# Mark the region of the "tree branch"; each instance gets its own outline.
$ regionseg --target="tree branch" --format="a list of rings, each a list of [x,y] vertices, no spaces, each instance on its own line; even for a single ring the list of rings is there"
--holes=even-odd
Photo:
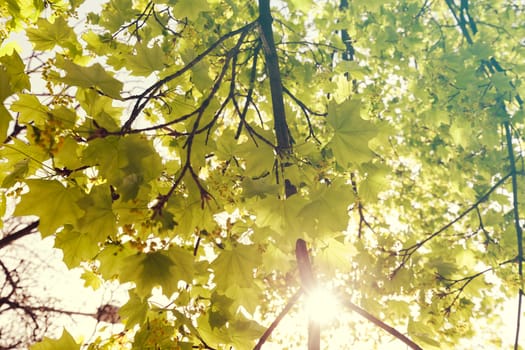
[[[272,323],[266,330],[257,343],[253,350],[260,350],[273,331],[278,325],[285,315],[289,312],[292,307],[297,301],[302,294],[305,291],[301,288],[294,294],[283,309]]]
[[[417,350],[424,350],[421,347],[406,336],[398,331],[394,328],[388,325],[382,321],[350,301],[345,301],[344,305],[353,311],[357,313],[375,325],[386,331],[404,343],[412,349]]]
[[[429,235],[421,241],[407,248],[404,248],[397,252],[393,252],[394,255],[402,256],[402,262],[394,270],[391,275],[392,278],[407,262],[414,253],[426,243],[432,239],[448,229],[454,224],[459,221],[472,211],[476,209],[481,203],[487,200],[491,193],[501,186],[512,174],[510,173],[504,176],[499,180],[482,196],[474,203],[452,220],[433,233]]]
[[[259,0],[259,17],[258,21],[263,50],[264,51],[270,84],[274,121],[274,127],[276,135],[278,152],[282,154],[289,154],[291,150],[291,142],[285,113],[283,93],[281,74],[279,68],[278,59],[273,34],[272,24],[273,20],[270,8],[270,0]]]
[[[13,242],[25,236],[37,232],[34,230],[38,227],[39,223],[39,220],[36,220],[25,227],[11,234],[9,234],[1,239],[0,240],[0,249],[2,249],[7,246],[11,244]]]
[[[122,134],[131,132],[131,127],[133,123],[150,100],[158,90],[163,85],[182,75],[193,67],[225,41],[230,38],[242,33],[246,33],[254,26],[256,22],[252,22],[238,29],[232,31],[224,35],[211,45],[204,51],[187,64],[181,69],[154,83],[138,96],[131,96],[125,99],[137,99],[130,116],[122,127],[120,133]]]

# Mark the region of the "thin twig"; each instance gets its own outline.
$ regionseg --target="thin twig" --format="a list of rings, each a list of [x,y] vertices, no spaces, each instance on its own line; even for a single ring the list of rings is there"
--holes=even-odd
[[[301,288],[292,296],[284,308],[275,319],[272,323],[266,330],[261,337],[256,345],[253,350],[260,350],[261,348],[284,317],[290,310],[297,301],[302,294],[305,291]]]
[[[350,301],[345,301],[343,305],[357,313],[375,325],[386,331],[404,343],[412,349],[417,350],[424,350],[420,346],[403,334],[394,328],[388,325],[379,319]]]
[[[432,239],[448,229],[454,224],[459,221],[472,211],[476,209],[481,203],[487,200],[491,193],[501,186],[512,174],[510,173],[504,176],[499,180],[484,194],[475,202],[462,212],[455,218],[449,222],[433,233],[429,235],[421,241],[407,248],[404,248],[397,252],[394,252],[394,254],[402,257],[402,260],[399,266],[395,268],[391,275],[393,277],[407,262],[414,253],[425,244]]]

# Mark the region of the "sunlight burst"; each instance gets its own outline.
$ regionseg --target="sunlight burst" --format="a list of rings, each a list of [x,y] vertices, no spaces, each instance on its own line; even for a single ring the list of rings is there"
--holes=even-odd
[[[309,292],[306,296],[305,309],[309,317],[315,320],[321,325],[329,323],[335,319],[340,311],[341,305],[337,297],[330,290],[319,287]]]

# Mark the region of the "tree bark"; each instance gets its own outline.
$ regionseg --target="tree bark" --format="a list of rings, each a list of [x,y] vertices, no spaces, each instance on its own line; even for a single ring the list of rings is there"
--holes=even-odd
[[[316,282],[312,270],[311,264],[305,240],[298,239],[296,243],[296,258],[297,262],[302,286],[308,295],[316,286]],[[308,327],[308,350],[320,350],[320,326],[319,322],[310,316]]]
[[[259,0],[259,27],[263,50],[265,56],[267,72],[269,77],[273,111],[274,121],[274,129],[276,134],[277,144],[277,151],[281,154],[289,154],[291,151],[291,144],[288,125],[286,119],[284,103],[282,82],[277,53],[273,36],[272,24],[273,20],[270,8],[270,0]]]

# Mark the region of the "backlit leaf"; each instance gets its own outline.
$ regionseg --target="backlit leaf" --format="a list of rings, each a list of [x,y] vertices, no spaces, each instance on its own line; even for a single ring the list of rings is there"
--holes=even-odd
[[[337,162],[344,168],[350,164],[359,164],[371,160],[374,155],[368,146],[368,142],[377,135],[377,128],[372,122],[362,119],[360,115],[361,103],[357,100],[346,100],[340,104],[330,103],[329,107],[327,121],[334,131],[334,134],[327,146],[331,149]]]
[[[123,262],[122,268],[120,272],[120,280],[127,282],[135,282],[136,286],[137,295],[142,298],[150,294],[153,287],[162,287],[162,291],[165,295],[170,296],[177,291],[177,285],[180,280],[180,276],[177,265],[169,255],[161,251],[155,252],[134,254],[127,257]]]
[[[25,181],[29,188],[29,192],[23,196],[21,202],[16,208],[15,215],[19,216],[24,215],[37,215],[40,219],[39,230],[44,238],[52,234],[59,228],[67,224],[74,224],[81,216],[85,212],[78,206],[77,202],[82,196],[81,192],[75,187],[65,187],[59,182],[55,180],[43,180],[36,179]]]
[[[129,58],[128,63],[134,74],[138,75],[147,76],[152,73],[161,70],[164,66],[162,58],[164,54],[161,49],[158,45],[153,45],[153,47],[149,47],[143,44],[140,44],[135,47],[136,53]]]
[[[58,339],[53,339],[46,337],[41,341],[35,344],[30,347],[31,350],[76,350],[76,349],[80,350],[80,344],[77,344],[74,339],[69,332],[64,329],[60,338]]]
[[[348,206],[354,202],[354,196],[350,188],[346,186],[335,185],[331,186],[324,186],[314,193],[307,204],[301,209],[298,215],[305,226],[315,228],[321,232],[328,230],[336,232],[344,230],[348,224]]]
[[[76,41],[76,36],[73,30],[68,25],[63,17],[59,17],[52,23],[45,19],[39,19],[36,28],[27,30],[27,34],[31,42],[33,43],[36,50],[44,51],[53,49],[57,45],[62,45]]]
[[[129,298],[126,304],[123,305],[119,310],[119,314],[124,321],[125,321],[126,327],[130,328],[137,324],[140,325],[145,321],[148,309],[148,302],[141,298],[133,291],[129,291]]]
[[[72,227],[68,226],[58,233],[55,240],[55,247],[61,249],[63,252],[63,259],[65,264],[71,269],[78,266],[81,261],[88,261],[96,256],[99,251],[98,242],[93,236],[87,233],[80,233],[72,229]]]
[[[109,187],[101,185],[92,188],[88,196],[77,204],[84,210],[84,214],[78,221],[76,228],[79,231],[83,233],[88,233],[92,240],[96,242],[102,242],[108,237],[113,237],[117,234],[116,216],[113,212],[112,207],[112,199]]]
[[[57,66],[66,72],[65,76],[61,77],[56,77],[56,80],[66,84],[83,88],[93,88],[98,89],[103,93],[108,96],[119,99],[123,84],[106,71],[101,64],[97,63],[87,67],[80,66],[66,59],[57,59]]]
[[[176,16],[180,18],[187,17],[191,20],[195,20],[201,12],[209,10],[208,4],[207,0],[178,0],[174,7],[174,12]]]
[[[43,124],[49,119],[50,115],[50,109],[39,101],[38,98],[32,95],[25,94],[21,94],[16,102],[14,102],[12,106],[12,110],[20,113],[19,116],[19,121],[23,123],[27,123],[33,121],[38,125]]]
[[[214,281],[220,290],[225,291],[232,287],[250,287],[253,283],[254,270],[261,260],[257,247],[253,245],[239,245],[233,248],[223,250],[212,263],[211,266],[215,273]]]

